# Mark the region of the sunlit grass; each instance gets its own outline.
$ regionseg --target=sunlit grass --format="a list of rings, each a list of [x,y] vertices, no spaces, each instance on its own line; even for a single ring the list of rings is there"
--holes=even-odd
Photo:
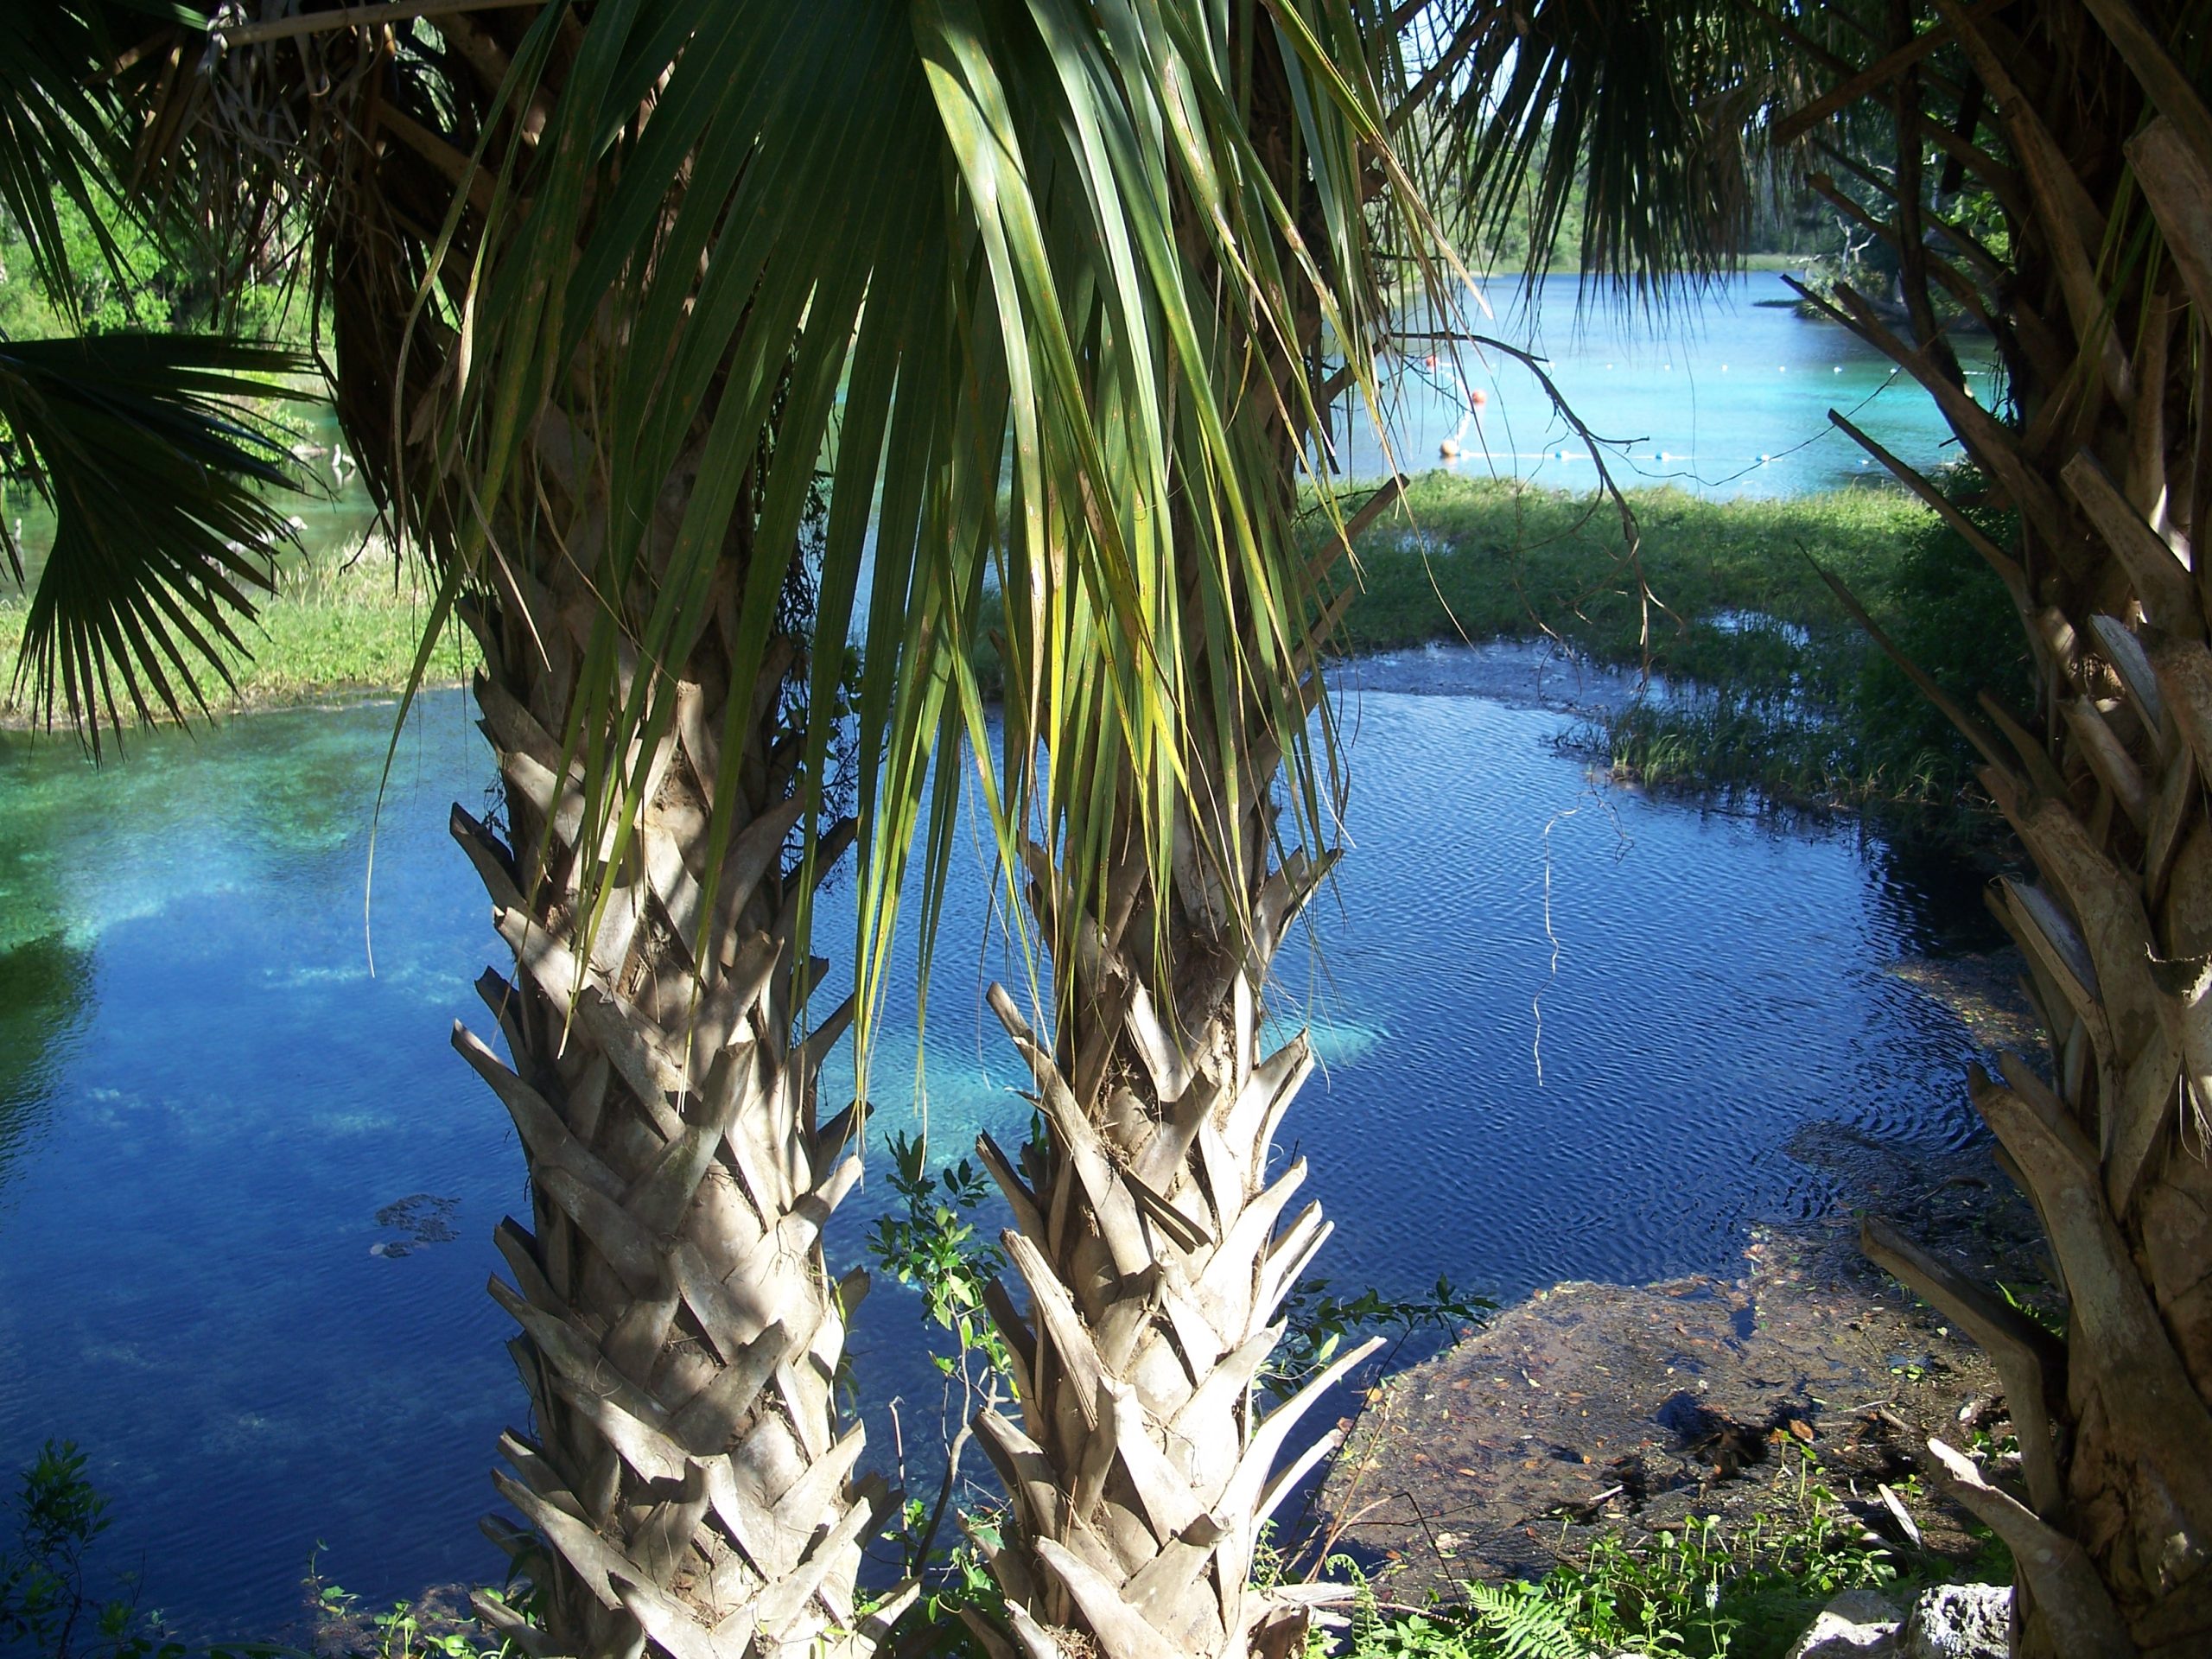
[[[1623,774],[1658,786],[1753,791],[1785,804],[1955,805],[1968,785],[1972,759],[1963,744],[1835,598],[1820,571],[1838,576],[1905,652],[1965,705],[1985,690],[2021,710],[2031,704],[2024,643],[2002,584],[1927,508],[1898,490],[1857,487],[1796,498],[1709,501],[1669,487],[1629,493],[1638,535],[1633,558],[1619,507],[1607,499],[1435,472],[1414,480],[1404,505],[1361,537],[1357,567],[1338,576],[1357,585],[1338,642],[1350,653],[1549,634],[1595,663],[1649,670],[1665,691],[1580,731],[1575,741]],[[1974,480],[1958,479],[1954,487],[2000,541],[2002,524],[1976,502]]]
[[[1770,676],[1801,666],[1712,619],[1764,614],[1813,630],[1843,632],[1851,621],[1814,570],[1815,559],[1856,588],[1885,589],[1907,543],[1922,532],[1929,514],[1915,501],[1891,490],[1851,489],[1794,498],[1709,501],[1669,487],[1629,493],[1641,537],[1635,566],[1627,562],[1624,527],[1612,503],[1503,480],[1463,478],[1436,471],[1413,482],[1403,514],[1391,513],[1360,539],[1357,598],[1346,618],[1345,645],[1353,651],[1378,651],[1464,637],[1472,640],[1552,631],[1599,661],[1638,664],[1648,649],[1657,671],[1705,678]],[[1638,589],[1638,573],[1656,603],[1648,608]]]
[[[240,628],[251,653],[226,649],[223,658],[238,688],[232,697],[211,672],[201,679],[217,711],[287,705],[397,688],[406,682],[431,611],[431,596],[417,568],[397,565],[383,542],[374,541],[351,556],[319,555],[293,563],[280,573],[277,593],[261,602],[255,622]],[[13,683],[28,601],[13,594],[0,597],[0,660],[7,671],[0,684],[0,720],[19,724],[28,717],[27,692]],[[435,652],[428,677],[430,684],[452,683],[465,678],[477,665],[477,652],[465,629],[449,626]]]

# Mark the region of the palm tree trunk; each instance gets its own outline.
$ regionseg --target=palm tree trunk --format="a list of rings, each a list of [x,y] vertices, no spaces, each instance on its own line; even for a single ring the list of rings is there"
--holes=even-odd
[[[2044,1224],[2069,1303],[2063,1342],[1878,1222],[1866,1228],[1866,1249],[1988,1346],[2004,1380],[2022,1455],[2017,1489],[1938,1441],[1930,1449],[1950,1490],[2005,1540],[2016,1558],[2015,1652],[2031,1659],[2174,1658],[2212,1650],[2212,1179],[2205,1126],[2212,1099],[2212,591],[2201,550],[2212,489],[2212,118],[2176,61],[2212,22],[2202,3],[2046,3],[2004,14],[1938,5],[1961,46],[1948,85],[1928,74],[1923,111],[1980,145],[1961,159],[2015,200],[2008,261],[1927,230],[1916,168],[1901,168],[1892,238],[1913,251],[1922,311],[1931,280],[1979,296],[1996,318],[2022,421],[2004,426],[1965,395],[1935,352],[1899,340],[1847,289],[1840,318],[1922,379],[2019,526],[2009,548],[1944,509],[2014,594],[2043,686],[2034,730],[1986,698],[1982,717],[1951,711],[1986,756],[1985,782],[2037,866],[2037,881],[2003,881],[1992,903],[2021,947],[2050,1044],[2047,1074],[2015,1055],[1971,1080],[1974,1100]],[[1969,103],[1993,110],[2004,156],[1978,135]],[[1866,446],[1932,501],[1933,488],[1869,442]]]
[[[564,190],[611,202],[594,150],[531,158],[575,86],[601,86],[607,48],[572,12],[540,47],[542,14],[442,10],[402,35],[334,14],[276,22],[262,45],[222,56],[209,130],[219,161],[255,181],[273,165],[326,183],[313,211],[318,273],[334,321],[339,413],[372,493],[442,563],[484,654],[474,696],[500,772],[503,823],[454,809],[452,830],[484,881],[514,969],[478,982],[505,1051],[456,1025],[453,1042],[512,1116],[529,1176],[530,1212],[496,1234],[511,1279],[490,1292],[522,1329],[510,1345],[530,1402],[527,1425],[504,1436],[498,1490],[527,1524],[485,1523],[535,1586],[534,1620],[480,1596],[482,1618],[525,1652],[600,1658],[730,1659],[871,1651],[909,1598],[895,1595],[864,1615],[855,1599],[862,1542],[891,1500],[880,1478],[855,1479],[863,1433],[842,1421],[835,1397],[847,1323],[866,1277],[830,1278],[821,1230],[859,1175],[852,1110],[817,1120],[817,1071],[849,1010],[800,1025],[826,964],[798,958],[802,893],[791,853],[809,800],[800,779],[810,610],[804,572],[790,582],[769,655],[732,716],[743,593],[756,554],[798,572],[802,549],[753,547],[767,442],[717,556],[702,632],[684,659],[641,670],[632,637],[608,619],[648,613],[709,450],[696,437],[658,501],[638,568],[617,570],[607,502],[626,436],[591,424],[616,365],[646,351],[621,302],[608,301],[573,359],[533,333],[508,366],[531,385],[524,485],[493,489],[442,422],[493,337],[472,280],[518,245],[512,224],[493,234],[493,179],[531,172],[530,210],[556,225]],[[665,673],[677,687],[676,720],[650,756],[622,753],[620,708],[639,671]],[[605,817],[586,804],[609,774],[643,786]],[[827,872],[852,836],[849,823],[824,836],[815,868]],[[664,225],[682,198],[660,183],[648,200]],[[487,522],[497,533],[480,557],[461,525]],[[531,78],[527,99],[506,96],[519,64]]]
[[[977,1147],[1015,1214],[1004,1246],[1031,1300],[1027,1318],[996,1288],[989,1308],[1014,1357],[1023,1422],[987,1409],[975,1425],[1009,1494],[1014,1538],[990,1556],[1025,1659],[1058,1659],[1094,1649],[1109,1659],[1207,1659],[1301,1651],[1312,1611],[1349,1587],[1253,1582],[1265,1527],[1280,1503],[1340,1440],[1334,1428],[1283,1459],[1310,1408],[1381,1344],[1355,1344],[1262,1416],[1254,1384],[1284,1331],[1275,1314],[1332,1231],[1316,1200],[1294,1207],[1306,1162],[1274,1168],[1277,1130],[1314,1065],[1304,1033],[1268,1052],[1263,1000],[1276,951],[1335,856],[1274,853],[1282,707],[1311,715],[1322,694],[1314,664],[1351,597],[1300,596],[1301,632],[1271,695],[1251,683],[1260,601],[1237,600],[1243,655],[1231,664],[1200,624],[1193,579],[1185,575],[1184,639],[1166,643],[1183,664],[1185,786],[1164,874],[1122,784],[1110,840],[1120,860],[1095,901],[1078,893],[1044,849],[1029,849],[1029,904],[1053,967],[1054,1039],[1040,1039],[1003,987],[991,988],[991,1006],[1030,1065],[1045,1131],[1014,1162],[985,1135]],[[1273,469],[1275,511],[1289,520],[1301,466],[1300,382],[1315,371],[1321,315],[1309,291],[1290,296],[1294,338],[1243,336],[1226,315],[1219,351],[1222,385],[1271,379],[1275,396],[1249,395],[1240,405]],[[1232,60],[1250,63],[1245,125],[1255,155],[1313,247],[1327,245],[1279,43],[1266,29],[1230,35]],[[1218,527],[1199,523],[1184,500],[1169,512],[1180,560],[1208,560]],[[1396,497],[1379,491],[1306,575],[1317,583],[1364,524]],[[1013,729],[1026,702],[1011,668],[1005,716]]]
[[[817,1121],[817,1068],[848,1020],[849,1004],[798,1039],[805,994],[828,964],[792,958],[798,880],[785,860],[802,810],[785,686],[808,646],[796,632],[781,638],[760,677],[741,771],[744,813],[719,842],[709,836],[729,642],[715,626],[682,671],[682,716],[652,760],[620,889],[586,938],[577,901],[580,772],[561,764],[591,572],[549,558],[508,604],[470,616],[486,655],[474,692],[504,783],[505,836],[454,807],[453,830],[484,880],[518,971],[479,981],[513,1062],[458,1025],[453,1040],[512,1116],[531,1176],[531,1223],[506,1220],[496,1236],[513,1282],[492,1281],[491,1293],[523,1329],[511,1347],[530,1399],[531,1432],[505,1434],[498,1489],[529,1523],[526,1534],[486,1522],[541,1588],[541,1628],[480,1597],[486,1619],[530,1652],[700,1659],[872,1651],[907,1597],[859,1616],[855,1581],[863,1542],[890,1503],[880,1478],[853,1478],[864,1433],[842,1423],[835,1395],[848,1318],[867,1284],[862,1273],[833,1282],[819,1243],[824,1223],[859,1177],[852,1110]],[[824,870],[850,836],[846,825],[824,842]],[[720,868],[710,914],[702,892]]]
[[[1031,1066],[1046,1130],[1020,1169],[987,1135],[978,1148],[1016,1214],[1005,1245],[1032,1300],[1027,1319],[1000,1291],[991,1310],[1015,1357],[1024,1425],[988,1410],[977,1427],[1010,1494],[1017,1537],[992,1560],[1025,1653],[1036,1659],[1071,1650],[1048,1626],[1080,1628],[1111,1659],[1291,1652],[1302,1637],[1310,1601],[1287,1589],[1264,1593],[1250,1583],[1262,1527],[1297,1480],[1337,1443],[1334,1429],[1278,1468],[1290,1433],[1317,1398],[1373,1350],[1357,1346],[1263,1418],[1255,1408],[1253,1382],[1281,1333],[1275,1310],[1330,1235],[1317,1201],[1291,1212],[1306,1166],[1270,1169],[1276,1131],[1314,1063],[1305,1035],[1262,1053],[1261,993],[1275,947],[1318,880],[1319,870],[1297,855],[1255,886],[1255,937],[1240,950],[1214,922],[1195,871],[1178,874],[1175,922],[1164,974],[1141,972],[1144,864],[1133,860],[1108,906],[1118,926],[1051,900],[1052,872],[1041,864],[1033,901],[1047,938],[1096,943],[1059,957],[1063,1038],[1055,1050],[1039,1042],[1002,986],[992,988],[991,1004]]]

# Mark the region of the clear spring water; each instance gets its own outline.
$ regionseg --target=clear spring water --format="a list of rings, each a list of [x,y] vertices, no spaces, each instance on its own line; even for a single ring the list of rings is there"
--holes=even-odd
[[[1959,453],[1933,401],[1886,358],[1840,327],[1798,315],[1795,295],[1778,273],[1748,273],[1726,278],[1656,315],[1615,304],[1593,293],[1584,304],[1573,276],[1541,277],[1530,292],[1506,282],[1484,288],[1496,317],[1469,320],[1467,327],[1531,352],[1602,448],[1606,464],[1623,487],[1665,483],[1705,497],[1792,495],[1887,479],[1885,471],[1827,418],[1834,407],[1909,463],[1925,471]],[[1364,480],[1440,465],[1440,445],[1456,438],[1463,453],[1447,464],[1460,474],[1516,476],[1550,487],[1585,492],[1599,483],[1591,444],[1562,420],[1534,372],[1513,357],[1482,346],[1465,346],[1455,362],[1447,342],[1413,340],[1387,410],[1394,450],[1387,460],[1366,410],[1340,404],[1335,430],[1349,445],[1341,461],[1348,476]],[[1986,404],[1997,396],[1987,338],[1967,335],[1955,341],[1974,394]],[[1469,419],[1470,393],[1485,397],[1478,418]]]
[[[49,1435],[81,1441],[117,1514],[103,1558],[143,1572],[143,1599],[188,1630],[271,1633],[294,1619],[311,1550],[330,1579],[379,1600],[499,1569],[478,1532],[495,1438],[522,1403],[501,1345],[511,1332],[484,1293],[499,1217],[526,1211],[521,1159],[502,1110],[446,1046],[452,1018],[481,1019],[469,982],[500,951],[480,887],[444,830],[448,801],[480,804],[493,772],[461,693],[429,696],[402,733],[377,850],[373,976],[364,950],[363,890],[373,799],[394,714],[389,705],[263,715],[200,734],[138,738],[124,764],[95,775],[67,745],[0,737],[0,1471],[19,1467]],[[1351,856],[1316,910],[1320,963],[1287,953],[1286,978],[1321,1017],[1326,1066],[1287,1123],[1339,1230],[1320,1267],[1336,1283],[1414,1294],[1441,1274],[1503,1297],[1564,1277],[1637,1279],[1730,1264],[1747,1218],[1802,1212],[1815,1185],[1779,1147],[1808,1116],[1947,1143],[1969,1133],[1957,1077],[1973,1042],[1958,1021],[1884,970],[1957,938],[1957,893],[1838,835],[1779,834],[1758,821],[1596,788],[1549,744],[1563,717],[1471,697],[1409,695],[1379,664],[1359,673]],[[1019,1135],[1018,1064],[979,1008],[985,872],[960,872],[936,984],[928,1071],[933,1144],[956,1153],[982,1123]],[[853,1343],[877,1459],[890,1457],[886,1400],[899,1395],[910,1448],[935,1434],[938,1395],[912,1297],[880,1284]],[[877,1081],[880,1130],[912,1126],[910,1039],[891,1033]],[[831,1239],[844,1262],[890,1195],[879,1166]]]

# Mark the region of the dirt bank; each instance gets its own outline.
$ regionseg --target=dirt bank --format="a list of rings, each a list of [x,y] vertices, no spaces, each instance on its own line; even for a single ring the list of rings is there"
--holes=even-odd
[[[1737,1274],[1639,1286],[1563,1283],[1500,1315],[1471,1338],[1373,1389],[1318,1502],[1338,1548],[1391,1567],[1400,1596],[1414,1599],[1465,1578],[1541,1577],[1558,1559],[1581,1557],[1601,1532],[1646,1536],[1697,1516],[1732,1522],[1795,1508],[1804,1483],[1826,1484],[1885,1536],[1904,1535],[1879,1487],[1897,1494],[1930,1550],[1966,1564],[1984,1548],[1957,1512],[1915,1482],[1925,1436],[2001,1449],[2008,1428],[1993,1374],[1984,1357],[1858,1253],[1858,1216],[1878,1213],[1982,1279],[2001,1281],[2038,1306],[2056,1308],[2033,1213],[1980,1145],[1951,1153],[1880,1144],[1832,1123],[1802,1129],[1788,1150],[1828,1178],[1830,1205],[1808,1224],[1753,1229]],[[1993,1005],[1992,1021],[2016,1035],[2012,1009]]]

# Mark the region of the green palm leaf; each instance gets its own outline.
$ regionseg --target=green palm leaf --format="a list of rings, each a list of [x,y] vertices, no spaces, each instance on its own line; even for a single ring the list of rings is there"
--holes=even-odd
[[[1410,92],[1397,117],[1420,134],[1421,183],[1431,199],[1453,211],[1455,231],[1469,246],[1482,247],[1519,202],[1528,211],[1529,260],[1541,270],[1566,222],[1578,183],[1584,191],[1580,269],[1662,288],[1675,277],[1713,272],[1740,246],[1755,203],[1764,112],[1802,82],[1802,67],[1785,56],[1768,12],[1758,4],[1709,4],[1701,0],[1640,0],[1629,4],[1543,0],[1524,8],[1492,6],[1481,0],[1434,0],[1413,9],[1404,49]]]
[[[66,339],[0,342],[0,423],[12,443],[9,467],[54,511],[55,538],[31,594],[15,686],[49,723],[57,702],[99,747],[100,719],[118,728],[125,706],[140,719],[207,709],[202,680],[209,668],[228,683],[220,646],[246,650],[237,626],[254,615],[251,591],[272,587],[275,556],[291,535],[270,493],[290,487],[285,449],[241,400],[296,397],[282,378],[308,366],[292,351],[209,337],[116,334]],[[15,580],[25,576],[13,536],[0,533]]]
[[[1383,118],[1363,67],[1364,44],[1341,9],[1283,5],[1281,54],[1318,187],[1287,200],[1243,136],[1230,20],[1215,10],[1128,0],[931,0],[908,9],[841,0],[795,10],[663,0],[573,10],[584,31],[534,161],[489,214],[454,379],[433,443],[467,460],[467,501],[442,482],[416,508],[464,582],[496,580],[498,524],[528,518],[539,411],[551,400],[592,422],[612,507],[596,577],[607,601],[569,741],[584,769],[601,899],[626,850],[650,757],[677,716],[674,677],[622,666],[684,661],[719,591],[742,619],[722,723],[728,804],[783,575],[779,561],[759,559],[728,589],[732,548],[788,546],[819,457],[832,501],[818,596],[823,632],[860,631],[865,665],[859,701],[870,1005],[914,832],[927,866],[942,870],[956,817],[926,783],[941,740],[963,734],[1011,880],[1033,835],[1053,842],[1072,881],[1103,884],[1117,801],[1147,825],[1143,855],[1164,874],[1179,830],[1203,860],[1240,864],[1255,758],[1237,751],[1255,704],[1294,775],[1293,834],[1330,819],[1333,753],[1296,689],[1314,589],[1291,505],[1311,398],[1278,391],[1251,354],[1375,336],[1366,181]],[[1010,705],[999,753],[968,663],[991,588],[1004,595]],[[673,475],[696,478],[678,524],[656,531],[656,503]],[[757,503],[739,486],[766,441],[779,457]],[[815,652],[817,706],[828,707],[839,653]],[[580,361],[601,365],[587,392],[562,378]],[[818,785],[823,732],[814,732],[809,772]],[[530,40],[564,25],[549,7]],[[479,233],[458,202],[448,229]],[[1278,29],[1260,12],[1235,26]]]
[[[99,77],[111,56],[99,8],[9,0],[0,10],[0,33],[10,43],[0,57],[0,207],[22,228],[38,277],[63,306],[73,304],[76,292],[57,207],[65,200],[79,209],[101,241],[103,256],[114,254],[95,202],[113,194],[114,161],[129,151],[117,123],[114,94]]]

